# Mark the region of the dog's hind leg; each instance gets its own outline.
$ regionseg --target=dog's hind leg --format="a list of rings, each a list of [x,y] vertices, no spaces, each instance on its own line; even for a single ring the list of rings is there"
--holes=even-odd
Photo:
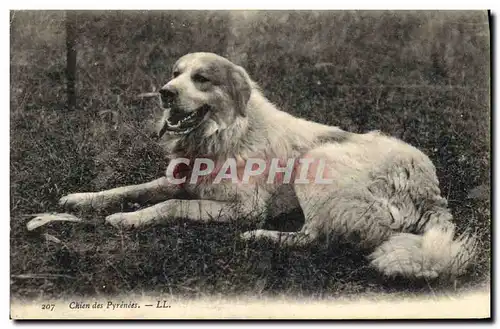
[[[268,230],[261,229],[244,232],[240,237],[245,241],[254,240],[267,239],[272,241],[276,243],[282,244],[290,247],[297,246],[303,246],[308,244],[315,240],[317,236],[316,232],[304,228],[300,231],[296,232],[287,232]]]

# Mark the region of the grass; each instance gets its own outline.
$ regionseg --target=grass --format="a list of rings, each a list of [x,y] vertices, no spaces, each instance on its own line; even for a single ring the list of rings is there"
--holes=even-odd
[[[190,297],[211,296],[288,294],[298,296],[334,297],[368,293],[398,294],[460,291],[488,283],[490,264],[490,136],[489,33],[488,18],[486,12],[271,12],[246,15],[224,12],[80,12],[78,28],[78,109],[72,112],[66,109],[64,12],[17,12],[11,12],[11,108],[10,113],[11,153],[11,289],[14,296],[33,298],[152,292]],[[159,88],[169,79],[171,66],[178,57],[190,51],[210,51],[225,55],[243,65],[260,84],[268,97],[280,107],[299,116],[358,132],[378,129],[402,139],[422,149],[435,162],[443,193],[447,197],[459,229],[475,231],[481,242],[481,253],[468,275],[453,287],[437,282],[414,282],[383,278],[370,268],[362,255],[342,243],[318,244],[302,249],[285,249],[266,243],[244,243],[236,237],[247,225],[236,219],[228,224],[176,222],[172,225],[124,233],[104,224],[102,214],[79,214],[88,220],[84,224],[58,223],[43,229],[61,240],[61,245],[45,241],[39,232],[29,233],[25,228],[27,214],[58,210],[57,199],[68,193],[97,190],[147,181],[162,176],[167,164],[163,152],[150,137],[151,124],[159,113],[155,100],[136,100],[135,95]],[[271,222],[266,225],[291,230],[300,226],[300,216],[288,216],[284,222]],[[42,277],[18,278],[22,274],[38,274]]]

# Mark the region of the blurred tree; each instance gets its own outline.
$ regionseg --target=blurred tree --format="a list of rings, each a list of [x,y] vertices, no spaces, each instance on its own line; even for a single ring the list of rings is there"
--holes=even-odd
[[[66,37],[67,59],[66,75],[67,81],[68,110],[72,110],[76,108],[76,90],[75,86],[76,74],[76,59],[77,55],[75,46],[76,46],[76,11],[66,11]]]

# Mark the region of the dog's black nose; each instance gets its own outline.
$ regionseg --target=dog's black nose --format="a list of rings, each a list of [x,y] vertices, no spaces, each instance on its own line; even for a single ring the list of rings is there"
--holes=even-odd
[[[177,95],[177,94],[174,90],[165,88],[162,88],[160,91],[161,99],[162,97],[162,102],[167,103],[172,103]]]

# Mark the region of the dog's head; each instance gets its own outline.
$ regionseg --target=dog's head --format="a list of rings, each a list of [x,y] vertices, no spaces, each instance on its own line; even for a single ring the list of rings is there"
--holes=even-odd
[[[160,90],[162,105],[164,113],[159,130],[159,137],[166,133],[173,135],[186,135],[195,130],[200,131],[207,137],[227,127],[239,117],[245,117],[247,105],[252,91],[251,82],[245,70],[222,57],[211,53],[190,53],[180,58],[175,64],[172,71],[172,79]]]

